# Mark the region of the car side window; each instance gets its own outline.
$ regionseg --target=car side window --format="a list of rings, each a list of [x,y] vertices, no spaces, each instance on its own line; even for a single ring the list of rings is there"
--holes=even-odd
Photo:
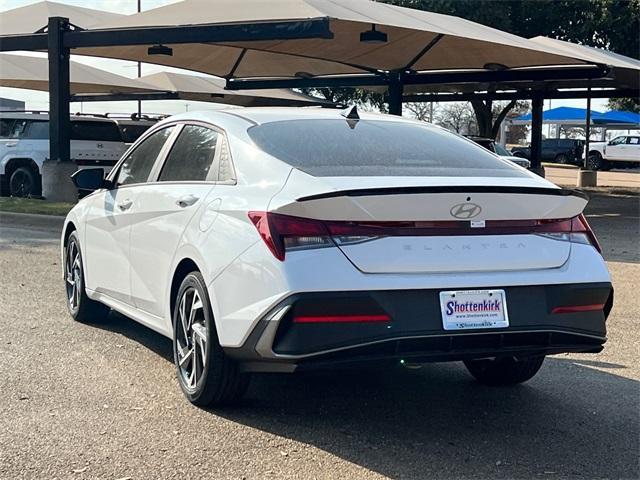
[[[122,142],[123,140],[119,129],[115,122],[109,121],[99,121],[79,120],[77,121],[72,121],[70,135],[71,140],[113,142]]]
[[[163,181],[195,181],[216,180],[215,172],[212,168],[216,154],[216,148],[220,134],[213,129],[197,125],[185,125],[179,135],[165,161],[158,180]]]
[[[147,182],[151,171],[163,147],[170,135],[174,127],[172,126],[155,132],[145,139],[135,149],[124,161],[121,166],[117,176],[116,185],[118,186],[141,183]]]
[[[617,145],[624,144],[626,141],[626,137],[622,136],[621,136],[613,139],[610,143],[610,145]]]
[[[25,138],[37,140],[43,140],[49,138],[49,121],[31,121],[25,128],[23,137]]]
[[[636,145],[640,144],[640,137],[628,137],[628,139],[627,143],[629,144]]]
[[[0,119],[0,138],[9,138],[13,129],[13,128],[15,121],[14,119],[8,119],[2,118],[4,119]]]

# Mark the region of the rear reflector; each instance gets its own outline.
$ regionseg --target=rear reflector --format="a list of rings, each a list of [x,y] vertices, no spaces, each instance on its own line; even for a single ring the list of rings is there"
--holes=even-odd
[[[247,214],[265,243],[277,259],[283,261],[287,250],[318,248],[357,243],[390,236],[444,236],[533,234],[540,235],[556,240],[578,243],[589,244],[601,252],[600,246],[583,214],[568,219],[512,220],[488,220],[479,228],[467,221],[327,221],[297,217],[267,212],[258,212],[252,211]]]
[[[591,305],[583,305],[565,306],[555,307],[551,313],[555,314],[574,313],[579,312],[593,311],[604,310],[604,304],[593,304]]]
[[[387,314],[380,314],[378,315],[339,315],[295,316],[293,320],[294,323],[366,323],[389,322],[391,319]]]

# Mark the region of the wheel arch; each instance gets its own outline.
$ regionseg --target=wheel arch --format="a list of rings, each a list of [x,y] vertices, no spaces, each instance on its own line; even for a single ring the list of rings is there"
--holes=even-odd
[[[170,301],[169,308],[169,314],[171,318],[171,322],[173,322],[173,313],[177,294],[181,284],[185,277],[190,273],[194,271],[199,271],[201,274],[203,271],[194,260],[186,256],[185,258],[181,259],[174,270],[170,286],[169,301]]]

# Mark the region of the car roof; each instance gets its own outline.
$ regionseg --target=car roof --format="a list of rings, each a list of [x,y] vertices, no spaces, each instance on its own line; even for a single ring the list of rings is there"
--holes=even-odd
[[[249,124],[260,124],[279,121],[311,119],[338,119],[347,120],[341,114],[344,110],[333,108],[309,107],[248,107],[239,108],[203,111],[193,111],[176,115],[162,121],[197,120],[216,123],[229,116],[243,119]],[[427,125],[426,123],[402,117],[358,110],[358,114],[361,119],[408,123]]]

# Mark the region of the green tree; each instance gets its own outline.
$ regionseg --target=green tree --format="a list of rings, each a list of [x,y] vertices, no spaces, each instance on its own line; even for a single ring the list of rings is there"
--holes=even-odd
[[[634,58],[640,58],[640,0],[456,0],[390,0],[386,3],[417,9],[456,16],[512,33],[527,38],[538,36],[544,36],[607,49],[613,52]],[[492,101],[474,101],[472,104],[476,118],[480,135],[495,138],[499,130],[501,121],[517,104],[511,102],[498,109]],[[610,108],[639,111],[640,107],[638,99],[620,99],[610,101]]]
[[[619,98],[617,99],[609,99],[607,107],[611,110],[629,111],[637,113],[640,113],[640,99],[636,98]]]

